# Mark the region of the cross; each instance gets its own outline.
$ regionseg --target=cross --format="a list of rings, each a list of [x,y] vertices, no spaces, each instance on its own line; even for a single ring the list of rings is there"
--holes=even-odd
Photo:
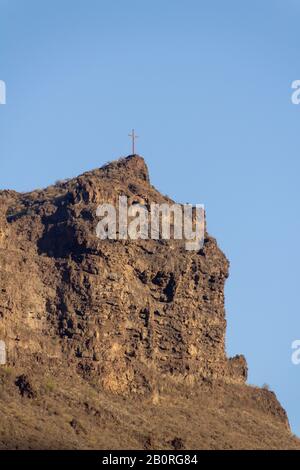
[[[132,138],[132,155],[135,155],[135,142],[136,138],[140,137],[135,134],[135,130],[133,129],[132,128],[132,133],[127,135]]]

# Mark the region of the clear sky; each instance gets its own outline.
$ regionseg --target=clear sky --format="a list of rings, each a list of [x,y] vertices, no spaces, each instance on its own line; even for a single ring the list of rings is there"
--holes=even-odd
[[[261,385],[267,382],[287,410],[294,432],[300,435],[300,409],[299,405],[300,367],[291,363],[291,342],[300,338],[299,233],[299,143],[300,106],[291,104],[291,82],[300,78],[300,0],[58,0],[0,0],[0,78],[7,84],[7,104],[0,107],[0,187],[23,191],[46,186],[58,179],[74,176],[130,152],[129,132],[133,126],[140,136],[137,151],[146,158],[154,186],[179,202],[205,203],[209,232],[215,237],[231,262],[230,276],[226,288],[226,303],[228,324],[227,347],[228,354],[245,353],[249,366],[249,383]]]

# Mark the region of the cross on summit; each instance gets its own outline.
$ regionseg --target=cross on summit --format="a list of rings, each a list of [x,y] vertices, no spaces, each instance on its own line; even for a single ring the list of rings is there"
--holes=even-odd
[[[131,137],[132,141],[132,155],[135,155],[135,142],[136,140],[139,136],[135,134],[135,131],[136,130],[132,129],[132,133],[127,135],[130,137]]]

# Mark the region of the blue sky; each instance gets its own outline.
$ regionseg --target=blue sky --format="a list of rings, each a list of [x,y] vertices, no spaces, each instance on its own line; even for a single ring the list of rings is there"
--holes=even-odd
[[[291,103],[291,82],[300,78],[299,46],[300,36],[299,24],[300,0],[226,0],[142,0],[25,0],[0,0],[0,78],[7,84],[7,104],[0,107],[0,187],[24,191],[46,186],[58,179],[74,176],[130,152],[130,144],[127,134],[134,126],[140,136],[137,151],[146,158],[155,187],[180,202],[205,203],[209,233],[215,236],[231,262],[230,277],[225,288],[228,325],[227,348],[228,354],[245,353],[249,366],[249,383],[261,385],[268,383],[287,410],[294,432],[300,435],[300,409],[298,405],[300,368],[291,363],[291,342],[300,338],[299,299],[299,278],[300,252],[298,244],[300,228],[299,213],[299,136],[300,107]]]

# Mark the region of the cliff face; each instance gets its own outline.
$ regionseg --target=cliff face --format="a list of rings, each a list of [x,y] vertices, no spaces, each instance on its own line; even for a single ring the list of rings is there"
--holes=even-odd
[[[152,202],[171,202],[150,186],[147,168],[142,158],[135,155],[46,190],[22,195],[10,192],[2,193],[1,255],[2,261],[1,279],[2,291],[1,295],[2,337],[7,341],[9,362],[27,365],[37,360],[47,363],[48,359],[65,361],[87,380],[91,378],[101,386],[116,393],[142,393],[155,389],[162,374],[189,383],[205,379],[245,380],[246,366],[236,374],[226,358],[224,343],[226,325],[224,307],[224,282],[228,274],[228,262],[214,240],[207,235],[202,252],[187,252],[182,242],[167,240],[160,241],[152,240],[101,240],[96,237],[97,205],[108,202],[118,205],[118,195],[127,195],[129,204],[136,202],[147,206]]]
[[[53,393],[46,384],[55,377],[62,391],[72,382],[80,395],[88,387],[114,400],[126,400],[127,405],[135,396],[142,403],[148,400],[156,407],[174,388],[179,387],[177,398],[182,393],[192,393],[201,386],[205,389],[219,387],[215,393],[219,397],[237,393],[237,389],[246,390],[247,365],[242,355],[228,360],[225,351],[225,338],[224,283],[228,275],[228,262],[213,238],[206,234],[203,248],[199,251],[186,251],[183,240],[101,240],[96,237],[97,206],[102,203],[118,204],[118,196],[127,195],[129,204],[136,203],[149,207],[151,203],[172,202],[150,185],[147,167],[140,156],[132,156],[39,191],[23,194],[12,191],[0,191],[0,339],[6,342],[9,374],[2,369],[4,393],[18,394],[16,400],[31,399],[29,407],[42,396]],[[272,394],[266,391],[258,391],[255,399],[262,394],[263,412],[272,416],[285,435],[289,434],[286,415]],[[105,444],[93,443],[90,436],[74,423],[76,436],[85,435],[84,439],[73,445],[83,447],[110,446],[111,438],[107,437]],[[17,438],[7,436],[3,442],[3,447],[12,447],[17,444],[30,447],[27,437]],[[147,444],[132,444],[124,429],[124,440],[117,447],[144,446]],[[51,429],[57,427],[57,421],[50,429],[47,443],[35,442],[35,446],[58,446],[50,439]],[[157,447],[172,447],[169,441],[157,438]],[[84,416],[90,416],[92,406],[87,400],[84,406]],[[66,441],[65,446],[73,446]]]

